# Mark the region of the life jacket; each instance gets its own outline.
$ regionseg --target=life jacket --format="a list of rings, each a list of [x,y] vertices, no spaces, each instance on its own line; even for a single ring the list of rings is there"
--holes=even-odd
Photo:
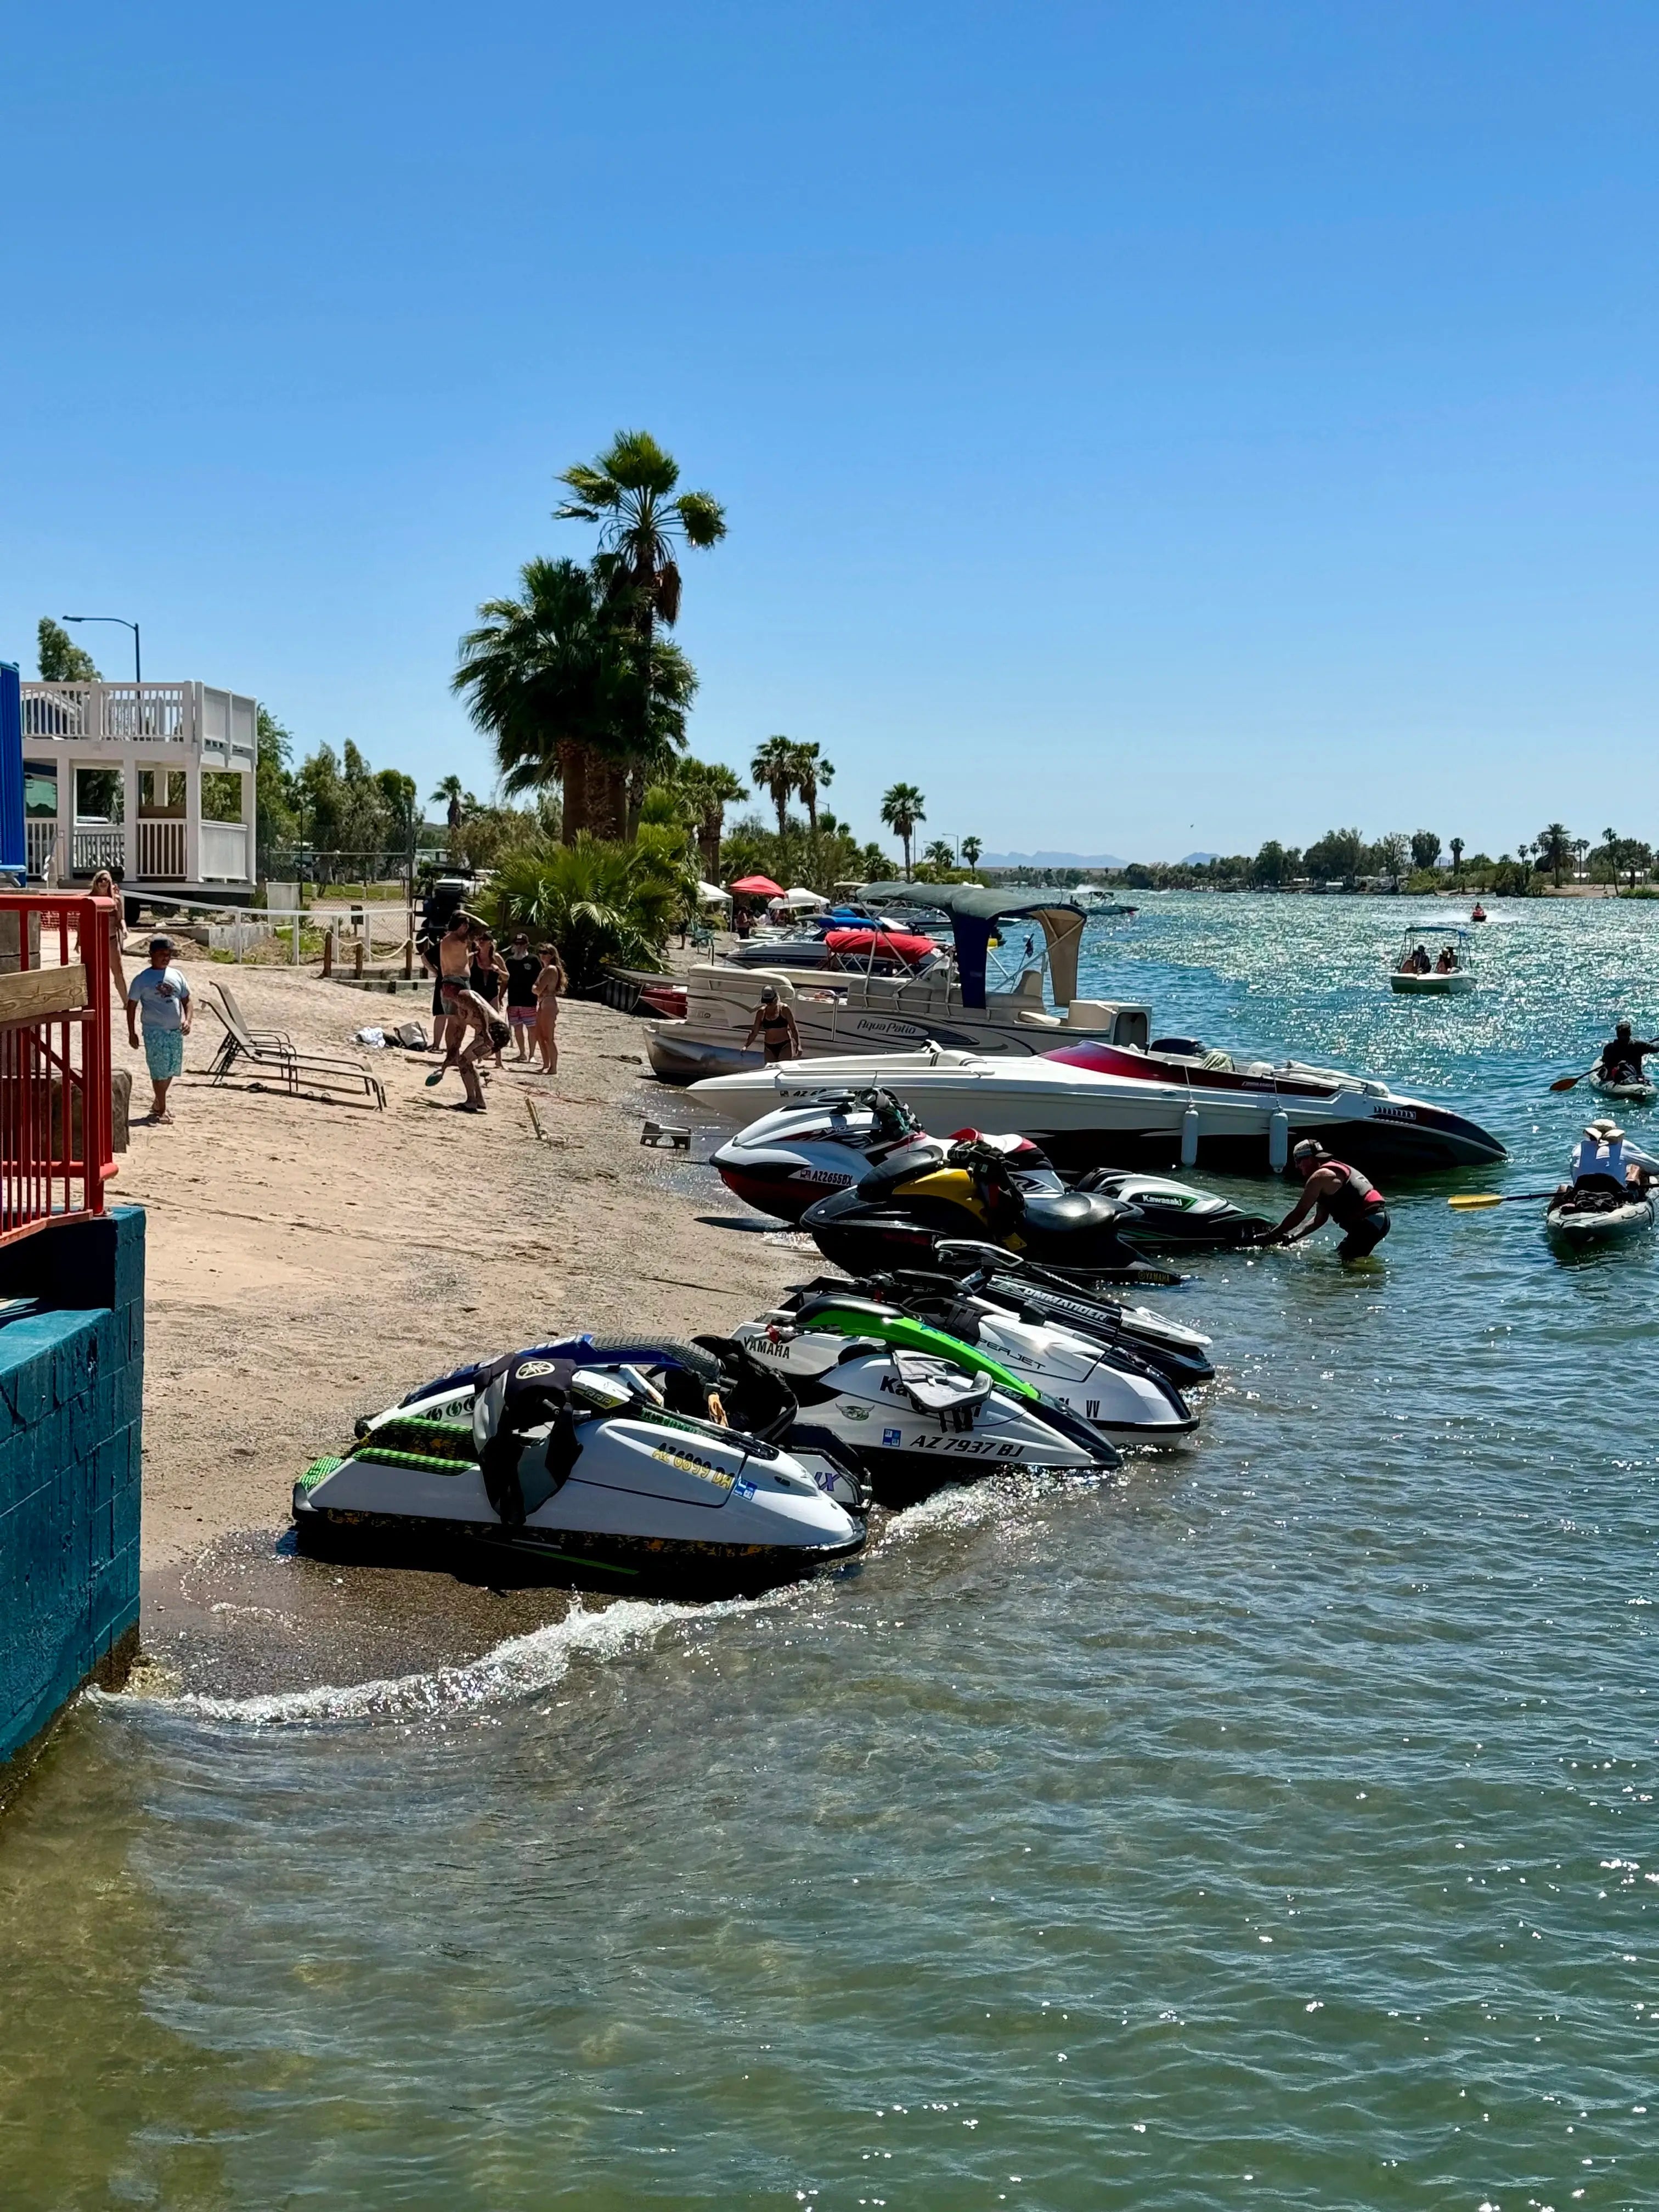
[[[1344,1231],[1351,1231],[1367,1220],[1385,1204],[1382,1194],[1358,1168],[1332,1159],[1321,1164],[1342,1178],[1342,1187],[1327,1206],[1328,1213]]]
[[[1626,1165],[1624,1139],[1595,1141],[1587,1137],[1579,1139],[1572,1157],[1572,1170],[1575,1185],[1590,1179],[1608,1179],[1620,1190],[1626,1183]]]

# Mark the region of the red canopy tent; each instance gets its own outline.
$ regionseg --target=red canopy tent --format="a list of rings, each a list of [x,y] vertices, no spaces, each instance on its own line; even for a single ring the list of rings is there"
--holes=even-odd
[[[763,896],[769,898],[785,896],[782,887],[763,875],[756,874],[737,880],[729,888],[735,894]]]

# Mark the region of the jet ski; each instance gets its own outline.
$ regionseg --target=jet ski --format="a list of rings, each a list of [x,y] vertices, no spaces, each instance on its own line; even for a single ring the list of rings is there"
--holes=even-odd
[[[1058,1402],[984,1349],[878,1304],[843,1293],[805,1300],[798,1310],[776,1312],[741,1326],[730,1341],[756,1365],[780,1376],[838,1458],[852,1455],[870,1479],[876,1502],[893,1508],[911,1504],[945,1484],[998,1469],[1019,1468],[1088,1475],[1111,1470],[1121,1461],[1100,1425]]]
[[[1182,1389],[1214,1378],[1207,1336],[1144,1305],[1127,1307],[1098,1291],[1088,1291],[1064,1275],[994,1246],[975,1242],[939,1238],[922,1269],[866,1279],[878,1296],[887,1295],[886,1285],[917,1285],[924,1293],[936,1294],[941,1287],[987,1297],[1024,1318],[1055,1322],[1153,1366]]]
[[[1137,1209],[1102,1194],[1024,1189],[1016,1177],[1018,1158],[1000,1149],[1010,1140],[975,1138],[950,1145],[939,1163],[902,1150],[870,1170],[856,1185],[816,1200],[800,1218],[828,1260],[854,1275],[921,1264],[939,1235],[994,1242],[1089,1280],[1170,1282],[1179,1278],[1148,1266],[1125,1240],[1125,1230],[1143,1218]]]
[[[1078,1192],[1101,1194],[1133,1209],[1140,1218],[1126,1219],[1121,1232],[1126,1242],[1141,1249],[1158,1250],[1232,1248],[1257,1243],[1273,1224],[1264,1216],[1249,1214],[1224,1198],[1170,1178],[1150,1174],[1100,1169],[1087,1173],[1073,1186]]]
[[[863,1285],[856,1311],[868,1307],[890,1318],[881,1328],[906,1318],[980,1349],[1039,1389],[1046,1400],[1066,1407],[1112,1437],[1157,1442],[1192,1431],[1199,1419],[1172,1381],[1131,1353],[1054,1322],[1021,1316],[996,1299],[974,1294],[945,1279],[934,1279],[932,1287],[890,1278],[883,1286]],[[824,1310],[849,1311],[849,1285],[823,1278],[794,1288],[763,1321],[806,1328]]]
[[[1020,1189],[1061,1196],[1066,1187],[1042,1149],[1020,1135],[990,1137],[967,1127],[946,1138],[927,1136],[915,1115],[890,1092],[878,1087],[828,1092],[787,1103],[750,1124],[714,1154],[712,1163],[732,1194],[759,1210],[793,1222],[819,1197],[857,1184],[878,1167],[893,1175],[899,1160],[917,1175],[944,1164],[952,1145],[977,1139],[1001,1152],[1010,1180]]]
[[[725,1361],[699,1345],[583,1335],[461,1368],[412,1392],[398,1405],[363,1422],[345,1453],[316,1459],[296,1482],[292,1509],[301,1550],[331,1559],[410,1552],[450,1560],[477,1542],[504,1547],[557,1579],[575,1578],[629,1591],[704,1596],[758,1590],[854,1557],[864,1546],[868,1483],[803,1423],[790,1390],[734,1355]],[[796,1431],[788,1449],[777,1438]]]

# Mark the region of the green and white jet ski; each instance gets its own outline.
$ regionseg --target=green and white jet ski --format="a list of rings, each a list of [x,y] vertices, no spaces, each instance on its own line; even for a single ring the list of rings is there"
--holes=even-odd
[[[781,1311],[743,1325],[729,1341],[755,1364],[781,1376],[800,1407],[800,1416],[838,1456],[851,1455],[869,1476],[876,1502],[893,1507],[912,1504],[945,1484],[1007,1468],[1090,1475],[1115,1468],[1121,1460],[1103,1429],[1050,1396],[989,1352],[889,1308],[850,1296],[825,1298],[799,1315]]]

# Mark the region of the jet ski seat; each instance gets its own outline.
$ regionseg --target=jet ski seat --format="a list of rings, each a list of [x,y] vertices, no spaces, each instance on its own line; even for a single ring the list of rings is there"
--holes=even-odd
[[[1032,1228],[1045,1234],[1060,1236],[1085,1234],[1091,1231],[1110,1231],[1124,1218],[1125,1209],[1115,1200],[1099,1194],[1073,1191],[1060,1194],[1024,1194],[1023,1209],[1024,1218]]]
[[[991,1393],[994,1381],[988,1371],[970,1375],[934,1355],[900,1348],[893,1353],[894,1366],[908,1398],[917,1411],[937,1417],[944,1431],[959,1433],[970,1430],[979,1409]]]

